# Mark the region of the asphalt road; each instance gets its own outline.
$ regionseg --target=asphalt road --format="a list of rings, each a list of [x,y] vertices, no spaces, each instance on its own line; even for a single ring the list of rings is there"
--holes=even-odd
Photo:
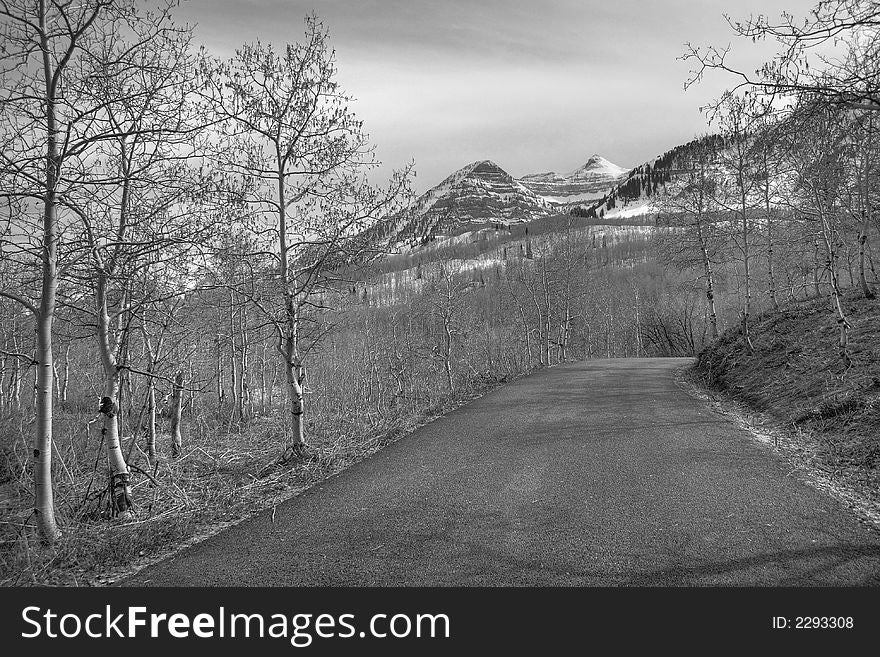
[[[277,507],[273,523],[270,512],[262,513],[128,579],[126,585],[640,585],[880,585],[880,533],[865,526],[833,498],[797,481],[788,463],[757,444],[739,428],[675,385],[673,371],[689,362],[683,359],[620,359],[571,364],[543,370],[493,392],[425,426],[381,452]]]

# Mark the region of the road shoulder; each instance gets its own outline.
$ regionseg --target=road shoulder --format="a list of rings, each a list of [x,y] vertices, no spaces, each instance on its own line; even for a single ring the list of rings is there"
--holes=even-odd
[[[714,412],[741,428],[761,447],[779,456],[792,466],[788,475],[834,498],[853,513],[861,523],[880,532],[880,493],[864,482],[865,478],[858,469],[833,469],[827,466],[821,457],[821,440],[807,431],[785,424],[765,413],[758,412],[739,401],[718,391],[709,389],[691,365],[676,369],[673,375],[676,385],[692,397],[702,400]]]

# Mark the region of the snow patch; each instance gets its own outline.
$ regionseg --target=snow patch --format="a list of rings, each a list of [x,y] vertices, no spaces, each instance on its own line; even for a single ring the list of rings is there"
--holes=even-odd
[[[604,217],[608,219],[615,218],[630,218],[648,215],[657,213],[658,209],[650,203],[645,202],[641,203],[630,204],[622,207],[617,206],[611,210],[605,213]]]

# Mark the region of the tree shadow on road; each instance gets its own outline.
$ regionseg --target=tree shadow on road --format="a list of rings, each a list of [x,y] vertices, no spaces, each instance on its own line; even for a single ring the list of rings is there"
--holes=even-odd
[[[694,565],[678,565],[642,573],[635,573],[622,584],[629,586],[690,586],[711,585],[758,586],[847,585],[880,586],[880,545],[835,544],[818,547],[785,550],[724,561],[709,561]],[[750,570],[755,571],[753,577],[748,575]]]

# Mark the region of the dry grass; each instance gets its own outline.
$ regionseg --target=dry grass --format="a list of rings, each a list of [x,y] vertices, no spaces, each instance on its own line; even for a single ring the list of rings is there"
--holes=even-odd
[[[63,537],[55,546],[40,545],[30,514],[32,484],[28,468],[27,428],[9,417],[3,425],[0,461],[0,585],[100,585],[282,501],[370,455],[436,417],[499,384],[483,380],[455,398],[436,398],[422,410],[324,414],[314,419],[309,432],[309,457],[289,464],[278,463],[284,431],[276,417],[261,417],[229,431],[194,421],[188,428],[183,456],[175,460],[163,458],[151,465],[143,454],[133,449],[132,468],[137,517],[125,522],[108,518],[106,493],[107,475],[96,430],[88,428],[88,417],[71,411],[56,421],[58,436],[78,428],[78,435],[65,441],[65,448],[55,452],[56,506]]]
[[[751,338],[755,351],[753,355],[747,353],[740,329],[726,331],[716,343],[699,354],[696,370],[708,386],[767,416],[818,446],[817,453],[826,469],[842,474],[877,492],[880,481],[880,301],[866,299],[852,292],[844,297],[843,303],[850,325],[849,337],[852,366],[847,369],[839,356],[837,346],[838,333],[837,318],[827,298],[789,303],[756,319],[751,328]]]

